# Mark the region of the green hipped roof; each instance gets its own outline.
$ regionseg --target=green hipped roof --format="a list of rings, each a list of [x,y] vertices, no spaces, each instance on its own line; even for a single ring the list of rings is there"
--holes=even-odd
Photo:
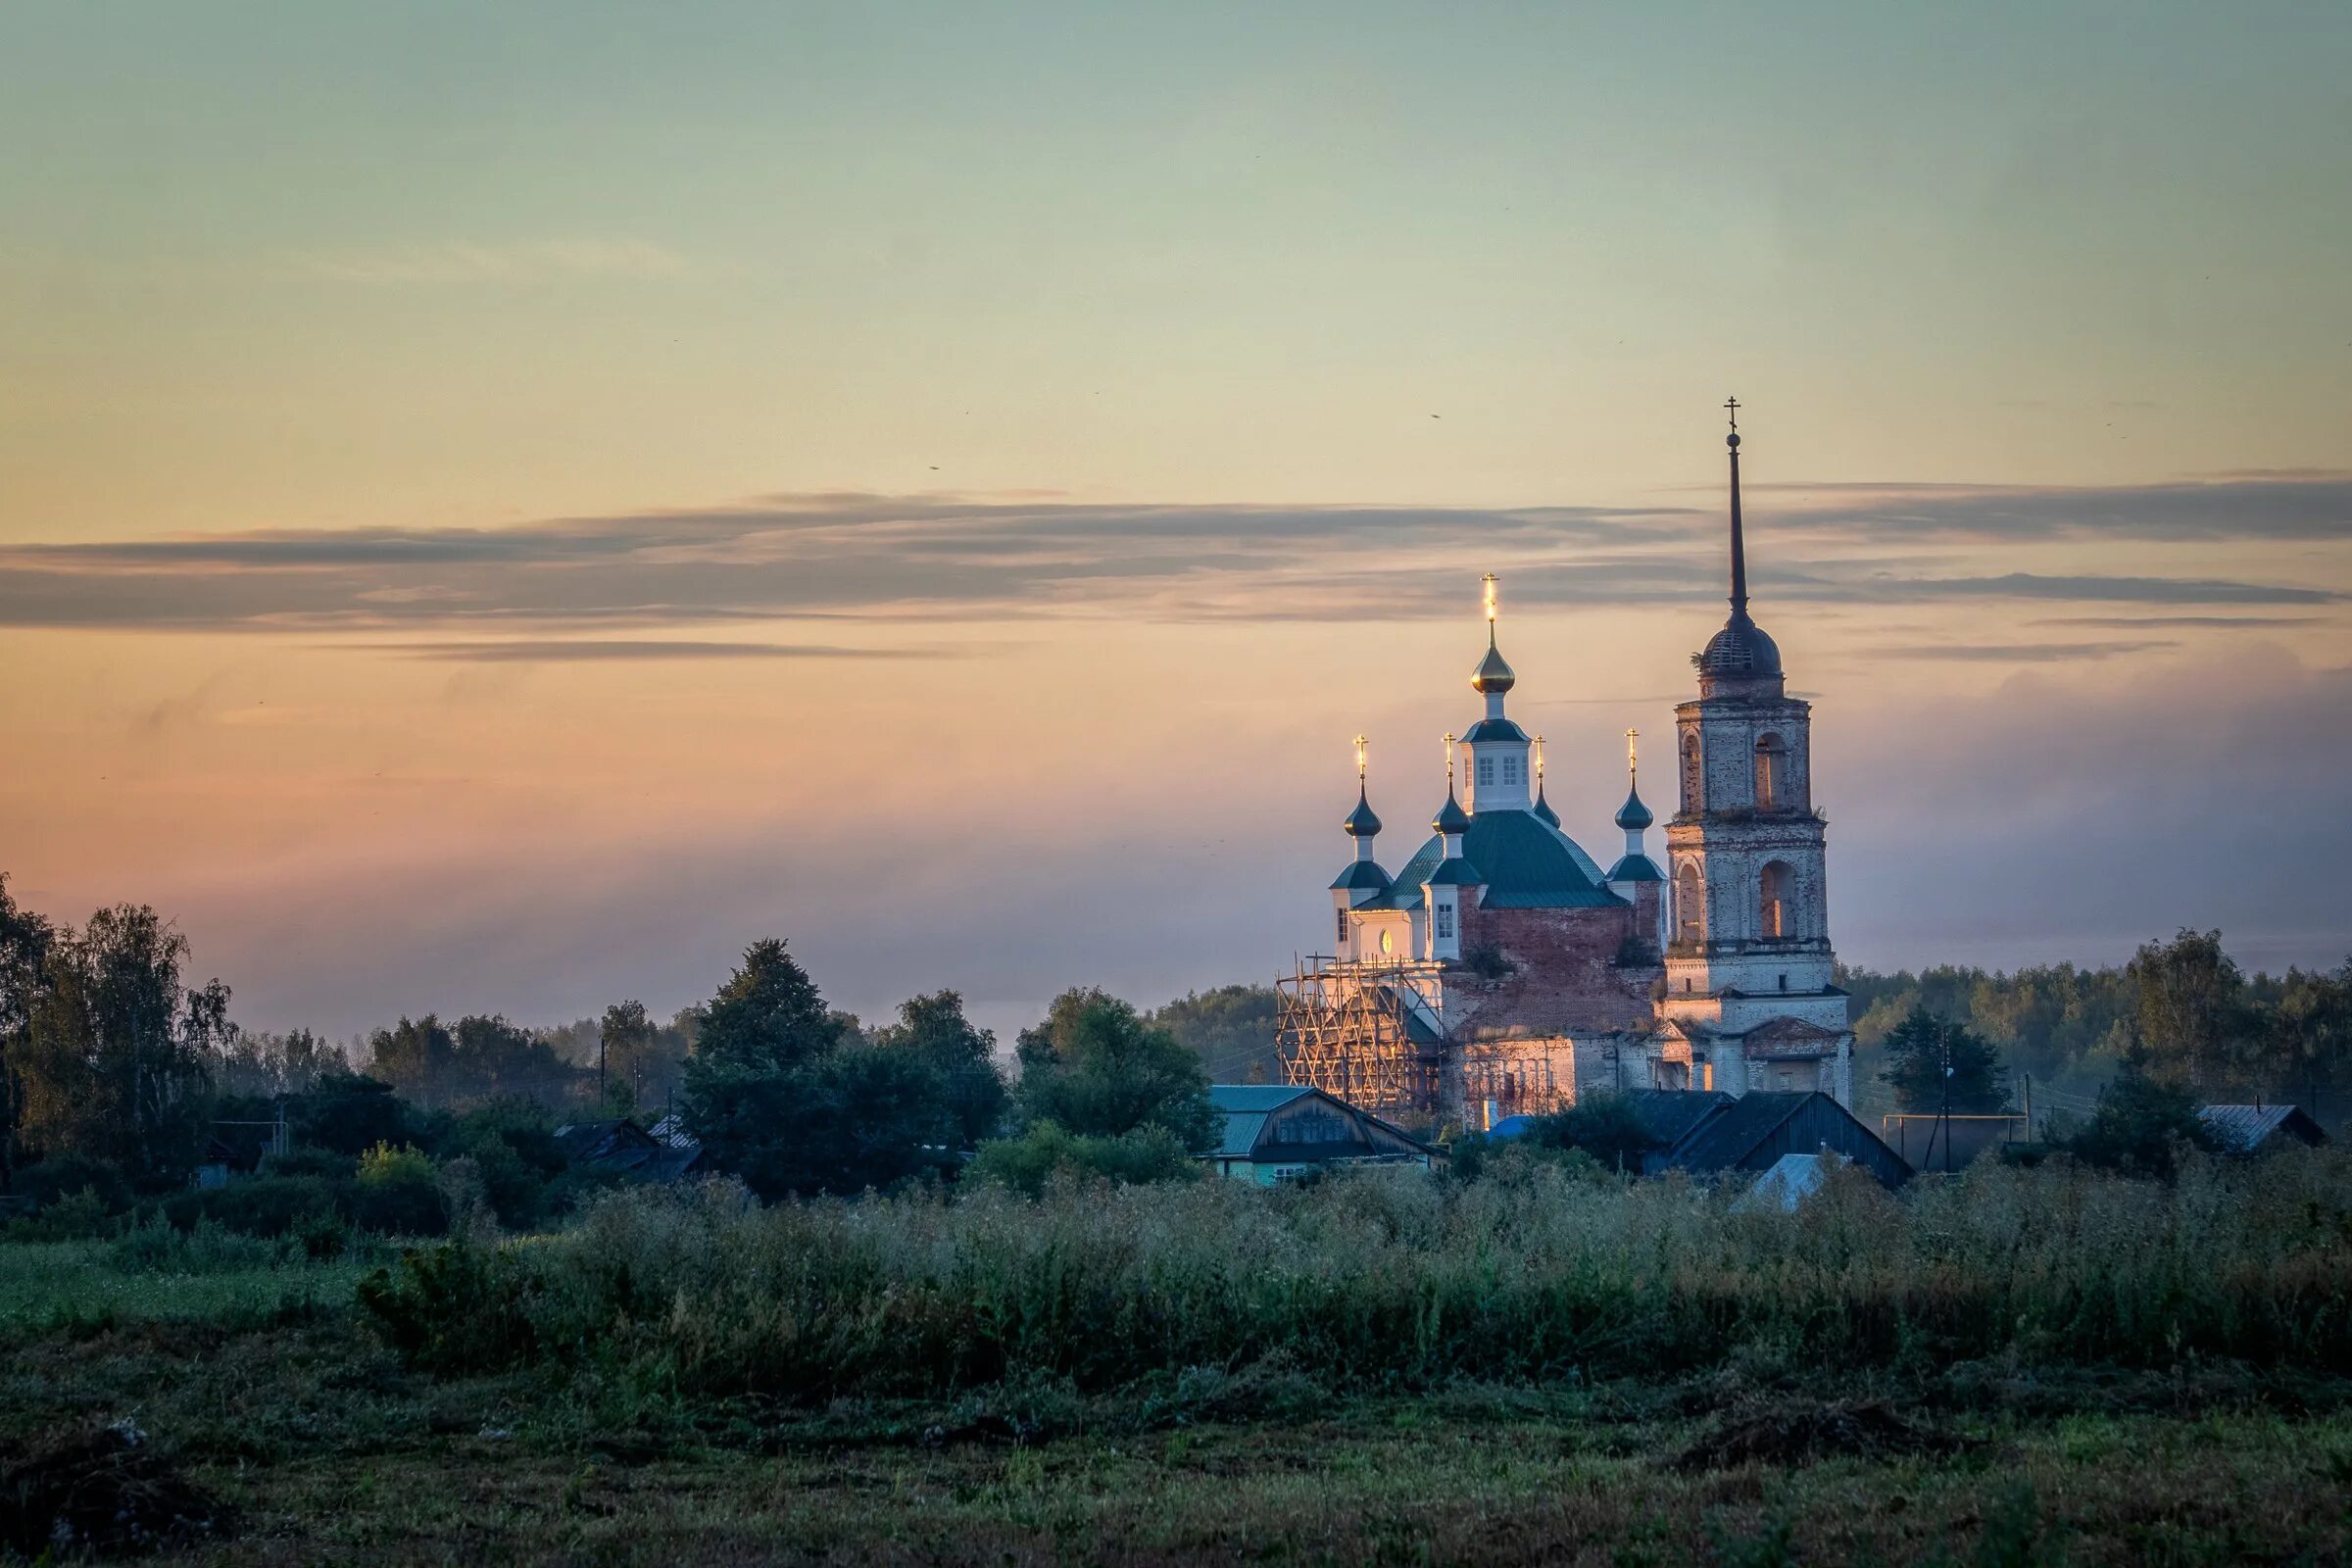
[[[1463,838],[1461,858],[1475,866],[1487,889],[1482,907],[1525,907],[1622,906],[1624,901],[1607,890],[1600,867],[1567,836],[1526,809],[1500,809],[1475,813]],[[1414,909],[1423,904],[1422,888],[1446,859],[1442,838],[1431,838],[1396,875],[1387,907]]]
[[[1374,861],[1360,859],[1350,863],[1331,885],[1331,890],[1385,892],[1392,886],[1391,880],[1385,871]]]
[[[1607,880],[1612,883],[1625,882],[1661,882],[1665,880],[1663,873],[1646,855],[1629,855],[1622,858],[1608,873]]]
[[[1485,717],[1477,721],[1460,739],[1465,744],[1476,744],[1501,742],[1529,743],[1530,738],[1522,728],[1506,717]]]
[[[1423,880],[1425,884],[1444,886],[1482,886],[1486,879],[1473,863],[1464,858],[1457,858],[1442,860]]]

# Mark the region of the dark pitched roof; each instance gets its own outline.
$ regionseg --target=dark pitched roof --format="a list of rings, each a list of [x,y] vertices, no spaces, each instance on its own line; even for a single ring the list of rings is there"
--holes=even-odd
[[[1716,1091],[1639,1090],[1627,1092],[1624,1096],[1655,1142],[1662,1148],[1670,1148],[1686,1136],[1694,1125],[1722,1106],[1732,1103],[1732,1096]]]
[[[1611,882],[1664,882],[1663,873],[1646,855],[1628,855],[1621,858],[1608,873],[1607,880]]]
[[[1384,893],[1391,887],[1391,881],[1386,872],[1374,861],[1360,859],[1350,863],[1330,885],[1334,891],[1365,891]]]
[[[2294,1104],[2260,1106],[2236,1104],[2210,1104],[2199,1107],[2198,1115],[2203,1124],[2230,1152],[2250,1152],[2282,1136],[2312,1147],[2328,1141],[2327,1134],[2310,1115]]]
[[[1497,809],[1473,815],[1463,839],[1462,858],[1478,867],[1487,888],[1482,907],[1521,907],[1623,906],[1624,901],[1606,889],[1600,868],[1570,838],[1526,809]],[[1397,874],[1387,907],[1413,908],[1422,905],[1421,887],[1445,858],[1442,839],[1432,837]]]
[[[1670,1150],[1665,1163],[1672,1167],[1703,1171],[1727,1170],[1735,1166],[1794,1113],[1818,1091],[1754,1091],[1735,1099],[1693,1126]]]

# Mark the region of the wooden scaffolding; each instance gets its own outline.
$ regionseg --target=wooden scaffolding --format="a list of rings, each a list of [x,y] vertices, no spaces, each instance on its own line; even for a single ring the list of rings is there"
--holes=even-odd
[[[1415,1040],[1411,1017],[1416,1006],[1429,1016],[1437,1015],[1437,978],[1401,964],[1348,963],[1316,955],[1295,965],[1294,975],[1276,980],[1279,999],[1277,1044],[1287,1082],[1313,1086],[1363,1109],[1394,1119],[1423,1120],[1441,1112],[1443,1041]]]

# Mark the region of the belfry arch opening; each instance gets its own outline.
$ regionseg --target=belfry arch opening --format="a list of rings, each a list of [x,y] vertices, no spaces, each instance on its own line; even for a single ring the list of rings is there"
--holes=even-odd
[[[1754,763],[1754,791],[1756,809],[1768,811],[1784,808],[1790,805],[1788,747],[1779,735],[1767,733],[1756,741]]]
[[[1765,940],[1783,940],[1793,936],[1793,870],[1788,862],[1774,859],[1763,866],[1759,881],[1759,933]]]
[[[1675,903],[1678,942],[1696,944],[1704,940],[1704,903],[1702,878],[1696,866],[1687,862],[1678,871],[1676,880]]]

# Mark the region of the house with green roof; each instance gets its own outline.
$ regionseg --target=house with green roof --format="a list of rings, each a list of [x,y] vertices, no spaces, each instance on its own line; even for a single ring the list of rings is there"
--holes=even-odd
[[[1340,1166],[1414,1165],[1426,1168],[1443,1159],[1443,1152],[1390,1123],[1312,1087],[1300,1085],[1212,1085],[1210,1101],[1222,1118],[1220,1141],[1201,1157],[1220,1175],[1265,1187]]]

